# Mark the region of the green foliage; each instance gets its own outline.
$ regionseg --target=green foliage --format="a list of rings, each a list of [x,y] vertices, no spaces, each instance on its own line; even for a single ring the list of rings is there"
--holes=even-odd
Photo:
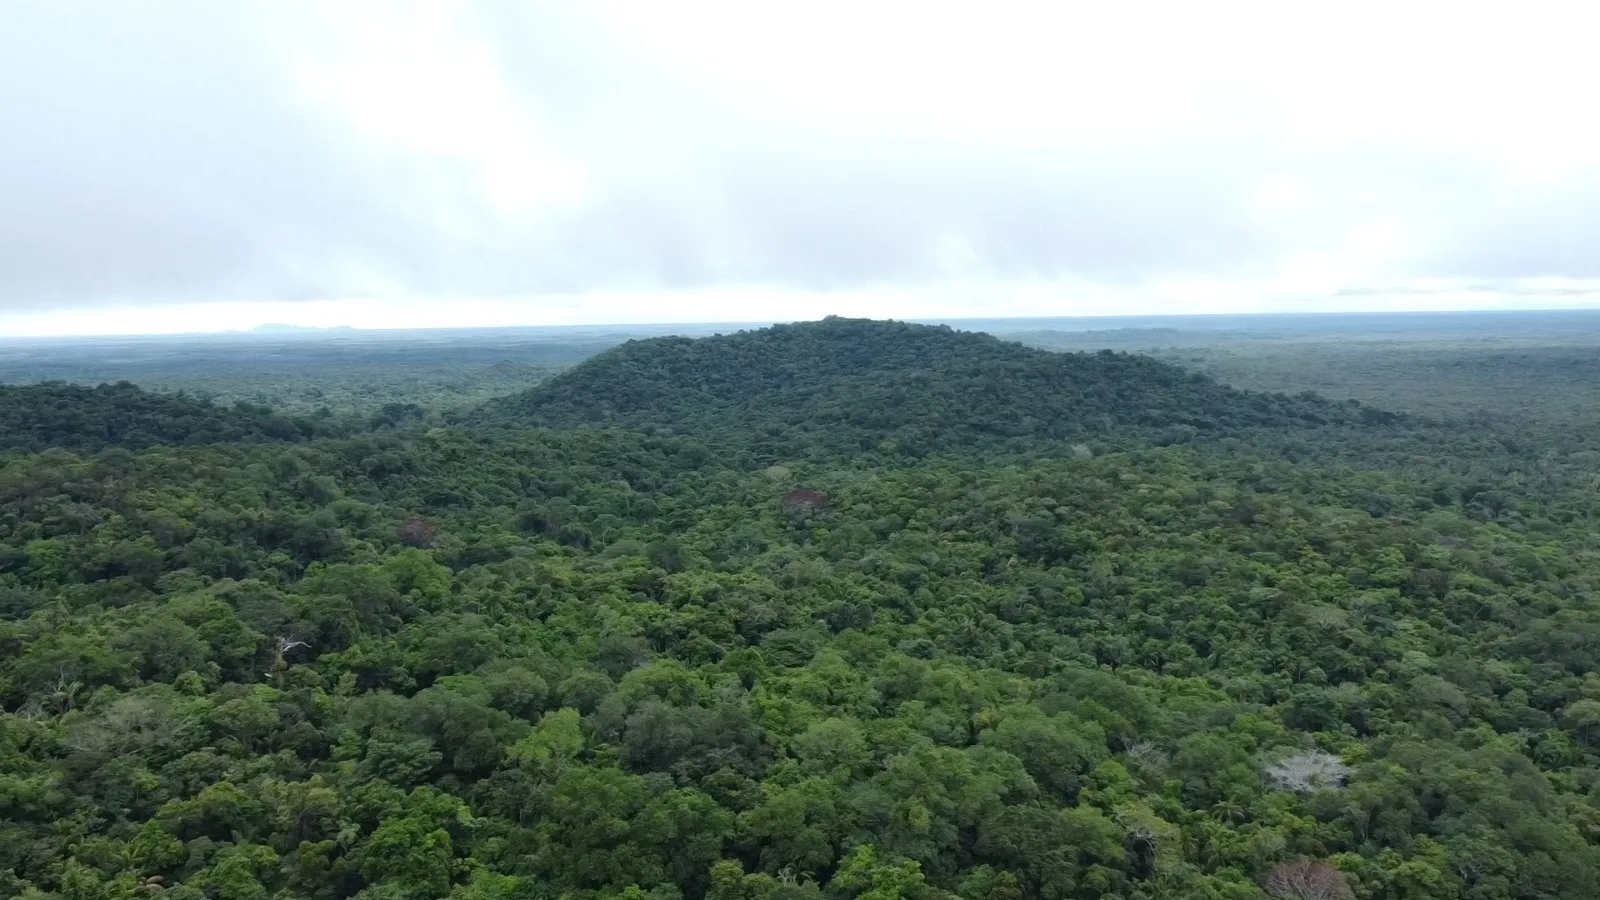
[[[1402,420],[1369,427],[1333,407],[1326,426],[1293,424],[1326,404],[1234,393],[1141,360],[1113,357],[1055,359],[947,331],[834,322],[691,346],[633,344],[532,399],[550,417],[603,389],[622,430],[397,427],[290,442],[247,437],[0,456],[0,888],[15,896],[726,900],[1260,897],[1294,873],[1339,871],[1355,897],[1586,898],[1600,878],[1600,561],[1582,509],[1556,481],[1534,490],[1510,473],[1460,472],[1439,430]],[[981,394],[984,409],[1025,422],[997,442],[969,422],[976,382],[987,365],[1007,365],[1016,385],[1060,374],[1070,415],[1032,397]],[[1305,784],[1273,775],[1309,761],[1335,760],[1341,778]],[[801,484],[828,500],[808,517],[792,516],[782,499]],[[1158,447],[1161,430],[1199,417],[1209,437]],[[1370,441],[1316,450],[1298,442],[1321,427]],[[648,433],[653,403],[693,436]],[[607,372],[683,379],[630,389]],[[732,392],[742,371],[761,399],[752,406]],[[922,441],[918,454],[880,450],[883,439]],[[1079,454],[1055,439],[1094,441],[1097,453]]]
[[[349,417],[376,428],[391,427],[438,408],[476,403],[531,387],[561,369],[622,341],[626,334],[473,329],[464,330],[389,332],[332,332],[325,334],[253,334],[60,341],[0,340],[0,384],[67,382],[89,386],[127,381],[153,391],[184,393],[226,406],[243,403],[321,419],[331,416]]]
[[[1069,354],[1042,352],[980,334],[902,323],[832,318],[710,338],[660,338],[628,343],[601,354],[524,393],[492,402],[471,421],[503,425],[607,425],[693,435],[722,447],[737,447],[759,461],[785,461],[813,454],[872,454],[915,457],[960,448],[1016,450],[1062,440],[1182,442],[1202,433],[1225,433],[1253,427],[1293,428],[1392,419],[1389,415],[1309,398],[1251,396],[1148,358],[1115,353]]]
[[[315,435],[320,427],[310,420],[293,418],[264,407],[241,404],[225,408],[184,395],[150,394],[127,382],[90,388],[56,382],[14,387],[0,385],[0,450],[39,450],[50,446],[92,450],[115,446],[136,449],[158,444],[195,444],[251,440],[297,441]]]

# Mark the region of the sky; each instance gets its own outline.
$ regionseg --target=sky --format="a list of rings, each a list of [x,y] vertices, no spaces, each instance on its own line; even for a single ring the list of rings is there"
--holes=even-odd
[[[1591,113],[1600,60],[1590,46],[1600,15],[1590,4],[1335,3],[833,2],[325,0],[84,0],[0,6],[0,336],[236,330],[264,323],[393,327],[790,320],[833,314],[905,318],[1600,307],[1600,122]]]

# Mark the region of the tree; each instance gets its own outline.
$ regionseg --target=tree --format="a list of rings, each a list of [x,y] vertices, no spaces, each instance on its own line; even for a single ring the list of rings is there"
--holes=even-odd
[[[408,817],[385,820],[359,850],[361,875],[371,882],[389,884],[401,889],[405,895],[421,898],[438,898],[449,894],[454,864],[453,841],[446,830],[432,827],[423,819]]]
[[[1265,772],[1269,780],[1277,789],[1301,793],[1322,789],[1335,789],[1343,786],[1349,775],[1349,768],[1337,757],[1320,750],[1314,750],[1310,752],[1292,755],[1269,766]]]
[[[1342,873],[1336,868],[1323,861],[1307,858],[1301,858],[1279,864],[1267,875],[1266,888],[1272,895],[1289,900],[1349,900],[1353,895]]]

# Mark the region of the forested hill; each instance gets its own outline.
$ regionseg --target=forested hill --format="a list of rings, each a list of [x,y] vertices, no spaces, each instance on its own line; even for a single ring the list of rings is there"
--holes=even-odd
[[[147,392],[127,382],[92,387],[55,383],[0,387],[0,452],[58,447],[88,450],[119,446],[135,449],[164,444],[197,444],[247,440],[301,440],[314,434],[313,424],[265,408],[246,405],[222,407],[194,397]]]
[[[360,427],[111,387],[38,386],[0,393],[0,632],[0,896],[43,900],[1181,900],[1594,900],[1600,872],[1600,553],[1593,456],[1552,454],[1521,435],[1416,422],[1319,400],[1237,392],[1138,356],[1054,355],[946,329],[836,320],[697,341],[644,341],[602,356],[543,389],[479,412],[476,420],[557,428],[438,427],[444,415],[399,397]],[[1079,437],[1103,453],[1060,452]],[[1204,432],[1186,446],[1149,445]]]
[[[880,321],[833,318],[701,339],[671,337],[630,342],[595,357],[541,386],[488,404],[471,421],[499,425],[607,425],[694,434],[713,444],[742,446],[761,456],[786,459],[817,450],[847,453],[885,449],[915,456],[956,447],[1016,447],[1040,441],[1134,439],[1172,444],[1198,432],[1222,433],[1242,428],[1360,423],[1390,416],[1312,397],[1295,398],[1243,392],[1146,357],[1116,353],[1053,353],[949,328]]]

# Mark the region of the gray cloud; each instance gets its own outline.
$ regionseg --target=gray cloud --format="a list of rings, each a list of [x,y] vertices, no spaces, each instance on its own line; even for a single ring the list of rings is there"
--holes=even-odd
[[[537,202],[508,214],[483,192],[472,163],[383,145],[301,92],[282,40],[313,7],[188,2],[137,8],[124,4],[14,6],[0,35],[0,282],[0,312],[118,301],[290,300],[363,295],[513,296],[622,287],[677,288],[746,283],[829,289],[971,277],[1007,280],[1079,279],[1127,285],[1160,278],[1253,276],[1302,254],[1322,252],[1368,220],[1394,222],[1423,238],[1395,274],[1504,280],[1540,276],[1600,277],[1600,264],[1588,249],[1600,235],[1599,180],[1516,191],[1502,186],[1492,164],[1453,157],[1448,146],[1290,147],[1249,117],[1188,133],[1181,123],[1132,145],[953,136],[948,129],[860,131],[845,123],[791,119],[720,93],[633,48],[610,23],[567,6],[485,2],[462,21],[542,145],[583,169],[583,193],[575,203]],[[1308,206],[1274,218],[1257,208],[1263,180],[1285,173],[1310,187]],[[1077,115],[1066,105],[1032,112],[1045,122]],[[307,41],[338,41],[307,23]]]
[[[0,300],[8,309],[120,299],[145,300],[315,296],[327,291],[329,274],[346,264],[406,258],[425,236],[395,222],[386,188],[374,175],[375,163],[356,157],[285,89],[282,65],[269,57],[245,5],[198,3],[162,4],[165,15],[129,4],[31,4],[9,8],[0,44],[0,146]]]

